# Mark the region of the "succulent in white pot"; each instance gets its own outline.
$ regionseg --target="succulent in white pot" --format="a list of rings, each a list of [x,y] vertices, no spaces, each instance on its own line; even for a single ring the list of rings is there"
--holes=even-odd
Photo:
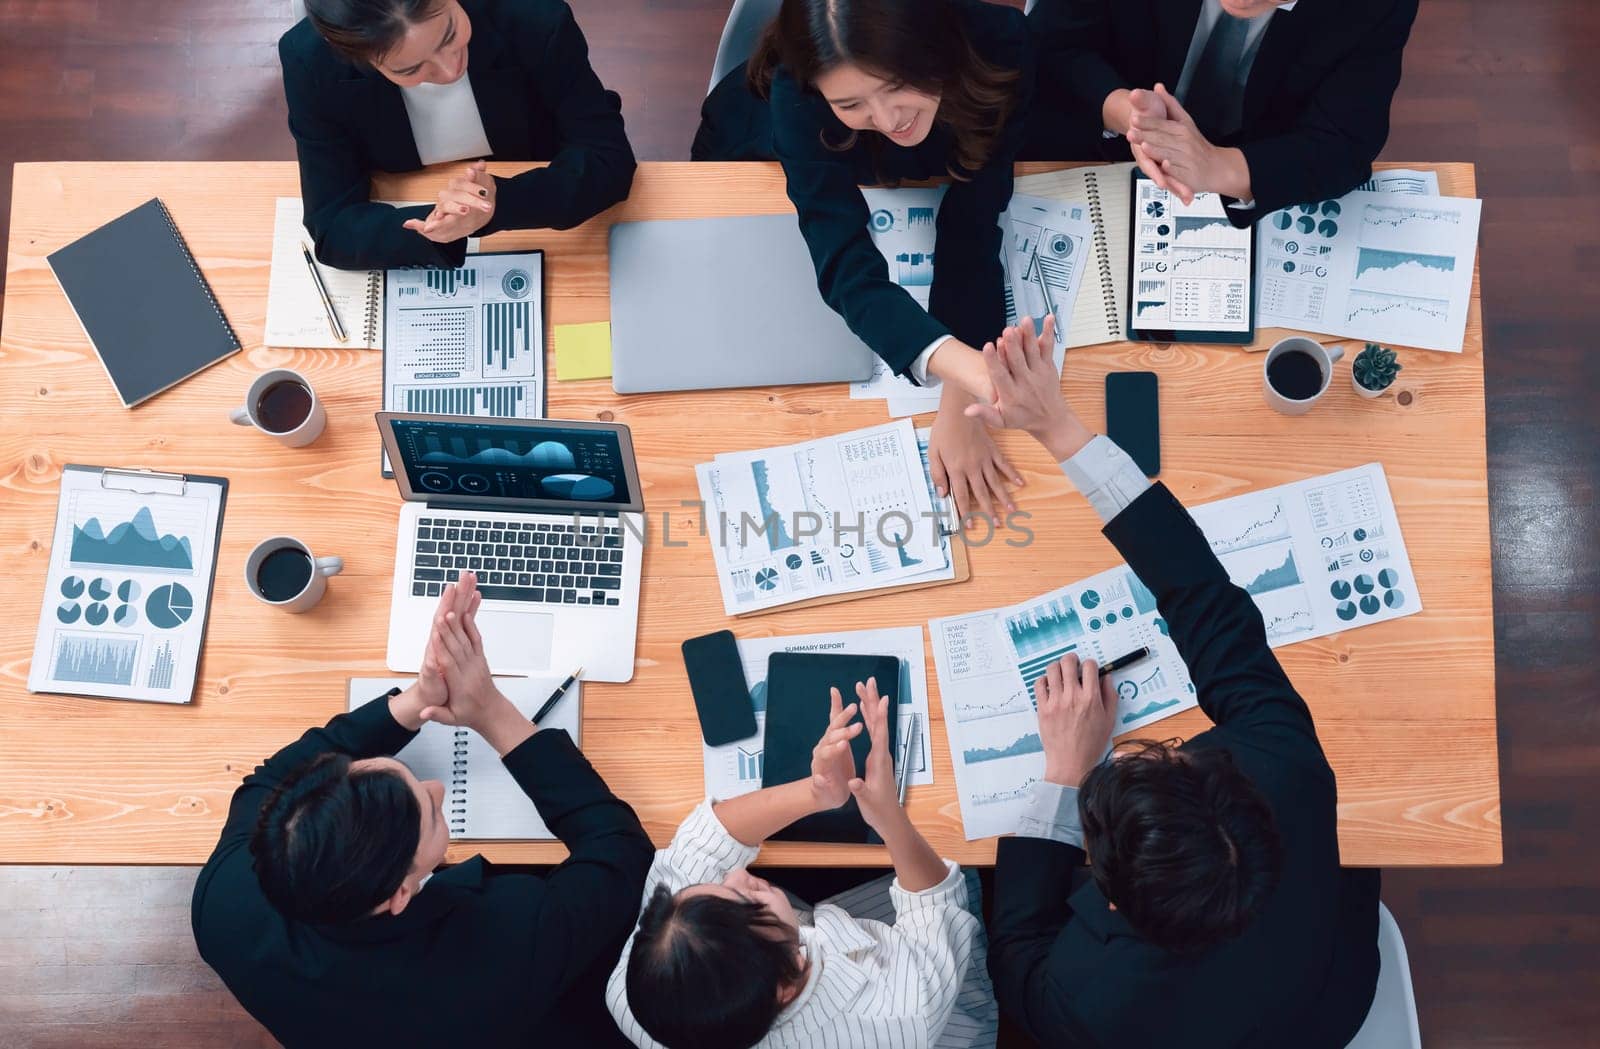
[[[1379,397],[1391,387],[1402,367],[1396,359],[1396,352],[1369,342],[1364,349],[1354,358],[1352,365],[1352,384],[1359,395],[1369,398]]]

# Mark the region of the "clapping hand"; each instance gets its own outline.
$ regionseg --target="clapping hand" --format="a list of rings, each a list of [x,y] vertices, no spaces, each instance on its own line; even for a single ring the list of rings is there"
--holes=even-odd
[[[855,778],[855,765],[850,742],[863,730],[862,722],[851,722],[857,711],[857,704],[842,705],[842,696],[836,687],[830,690],[830,716],[828,728],[813,750],[811,789],[817,811],[827,811],[840,808],[850,797],[850,781]]]
[[[1142,171],[1159,187],[1175,194],[1186,201],[1192,200],[1193,191],[1163,170],[1161,162],[1152,156],[1131,132],[1136,127],[1153,128],[1170,117],[1165,101],[1167,95],[1163,85],[1157,84],[1157,90],[1135,89],[1129,92],[1130,121],[1128,138],[1132,154]]]
[[[465,572],[458,581],[446,587],[435,615],[427,652],[424,657],[424,673],[433,673],[443,682],[445,697],[421,712],[424,720],[479,729],[490,706],[497,700],[504,700],[493,680],[475,622],[475,615],[482,601],[474,574]]]
[[[1072,457],[1092,436],[1062,396],[1059,375],[1049,349],[1054,344],[1055,318],[1046,316],[1042,333],[1036,335],[1032,319],[1023,317],[1015,327],[1008,327],[996,343],[986,344],[983,355],[997,389],[995,405],[972,405],[966,413],[992,427],[1021,429],[1039,440],[1059,462]]]
[[[437,203],[426,219],[409,219],[403,227],[418,233],[435,243],[448,243],[474,235],[493,218],[497,197],[497,185],[493,177],[486,172],[486,162],[480,160],[469,164],[462,175],[451,179],[446,188],[439,192]]]
[[[889,698],[880,696],[875,679],[869,679],[865,684],[857,683],[856,689],[871,745],[863,777],[852,778],[849,783],[850,792],[857,800],[863,820],[883,837],[887,837],[885,830],[892,824],[906,821],[907,817],[899,799],[898,784],[895,772],[895,760],[890,743],[888,725]]]
[[[1193,202],[1196,191],[1218,191],[1227,185],[1228,177],[1224,155],[1226,151],[1208,141],[1179,101],[1158,83],[1154,93],[1164,107],[1164,114],[1156,116],[1142,112],[1136,107],[1127,138],[1137,157],[1142,155],[1141,168],[1163,187],[1174,193],[1187,205]]]

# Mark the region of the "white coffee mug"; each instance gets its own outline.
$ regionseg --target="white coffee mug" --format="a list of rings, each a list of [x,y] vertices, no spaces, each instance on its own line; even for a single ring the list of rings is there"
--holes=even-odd
[[[1333,372],[1333,364],[1344,355],[1343,347],[1326,347],[1312,339],[1301,336],[1293,336],[1281,340],[1272,346],[1266,355],[1263,370],[1263,386],[1267,403],[1282,414],[1299,415],[1307,413],[1329,388]],[[1268,375],[1273,362],[1286,353],[1300,352],[1309,356],[1320,368],[1321,380],[1315,393],[1305,399],[1293,399],[1282,394],[1273,387]]]
[[[303,613],[312,609],[327,592],[328,577],[342,572],[343,560],[337,557],[315,558],[306,545],[293,537],[277,536],[260,542],[249,556],[245,566],[245,579],[251,593],[265,603],[292,613]],[[308,575],[298,591],[291,594],[274,590],[270,593],[264,591],[259,577],[262,566],[269,556],[280,551],[292,551],[304,558],[304,564],[298,567],[303,573],[309,565]]]
[[[299,373],[289,369],[273,369],[259,375],[248,389],[244,405],[232,410],[229,417],[233,423],[243,426],[253,426],[290,447],[303,447],[315,441],[326,427],[326,413],[310,383]],[[279,383],[295,383],[309,395],[310,403],[303,418],[286,430],[272,429],[260,416],[261,398],[266,391]]]

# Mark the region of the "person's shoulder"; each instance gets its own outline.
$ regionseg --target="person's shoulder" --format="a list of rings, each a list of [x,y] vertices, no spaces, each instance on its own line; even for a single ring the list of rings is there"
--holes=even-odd
[[[984,60],[1001,66],[1014,67],[1022,63],[1029,41],[1027,22],[1021,9],[982,0],[953,0],[957,13],[969,36],[970,41]]]
[[[333,60],[334,54],[311,23],[309,17],[303,17],[279,38],[278,47],[280,57],[286,68],[292,63],[307,68],[321,61]]]
[[[1395,18],[1402,18],[1408,21],[1414,20],[1419,8],[1419,0],[1344,0],[1340,3],[1330,4],[1320,0],[1300,0],[1294,10],[1284,13],[1289,16],[1304,15],[1314,20],[1326,20],[1323,24],[1340,26],[1363,33]]]
[[[576,17],[565,0],[463,0],[462,6],[474,23],[474,33],[491,26],[504,35],[526,40],[532,38],[544,39],[556,33]]]

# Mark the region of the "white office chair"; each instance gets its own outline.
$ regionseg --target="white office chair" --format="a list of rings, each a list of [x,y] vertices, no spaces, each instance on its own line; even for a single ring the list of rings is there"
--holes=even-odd
[[[747,61],[761,33],[777,14],[781,0],[734,0],[717,49],[707,94],[734,69]],[[1038,0],[1025,0],[1024,13],[1031,12]]]
[[[1401,932],[1390,911],[1380,901],[1378,941],[1380,953],[1380,971],[1375,997],[1365,1021],[1346,1049],[1421,1049],[1420,1033],[1407,953]]]

